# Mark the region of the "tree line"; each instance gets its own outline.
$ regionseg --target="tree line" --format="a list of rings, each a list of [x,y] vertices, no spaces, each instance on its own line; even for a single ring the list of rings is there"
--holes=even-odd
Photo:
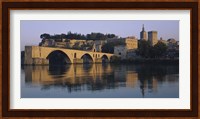
[[[54,39],[56,41],[61,41],[63,39],[70,39],[85,40],[106,40],[108,38],[113,38],[117,36],[114,34],[107,34],[99,33],[99,32],[97,33],[93,32],[89,34],[84,35],[84,34],[77,33],[73,33],[70,31],[66,34],[59,34],[51,35],[47,33],[44,33],[40,35],[40,38],[43,39]]]
[[[142,40],[139,42],[138,50],[137,48],[136,53],[139,57],[140,56],[144,58],[159,58],[164,57],[167,51],[167,45],[161,42],[159,42],[153,46],[150,44],[150,42]]]

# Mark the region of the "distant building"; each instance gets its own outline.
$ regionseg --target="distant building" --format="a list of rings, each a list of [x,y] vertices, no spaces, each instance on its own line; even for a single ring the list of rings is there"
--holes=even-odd
[[[144,28],[144,26],[143,24],[142,31],[140,33],[140,40],[146,40],[147,42],[147,34]]]
[[[168,44],[167,40],[164,40],[163,41],[162,36],[158,42],[164,43],[166,46]]]
[[[127,50],[126,46],[122,45],[118,45],[120,46],[115,46],[114,49],[114,54],[120,57],[122,58],[120,59],[126,59],[127,51]]]
[[[167,40],[167,43],[168,49],[178,49],[179,47],[179,42],[172,38],[171,38]]]
[[[126,44],[126,48],[129,49],[137,49],[138,47],[138,40],[133,36],[134,37],[129,37],[125,38],[124,43]]]
[[[132,37],[128,37],[123,40],[123,42],[126,44],[124,45],[115,46],[114,49],[114,54],[120,57],[122,58],[120,59],[128,59],[126,58],[134,57],[135,55],[135,51],[138,47],[138,41],[133,35]]]
[[[149,31],[148,34],[148,39],[151,45],[154,46],[156,43],[157,45],[158,40],[157,35],[157,31]]]
[[[179,58],[179,41],[177,41],[173,38],[171,38],[167,40],[167,52],[166,57],[171,58]]]
[[[169,43],[175,44],[177,41],[173,38],[171,38],[166,41]]]

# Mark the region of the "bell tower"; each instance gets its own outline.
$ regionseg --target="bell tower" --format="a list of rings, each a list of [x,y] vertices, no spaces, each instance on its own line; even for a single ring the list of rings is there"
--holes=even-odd
[[[142,30],[140,33],[140,40],[147,40],[147,34],[144,27],[144,23],[143,25]]]

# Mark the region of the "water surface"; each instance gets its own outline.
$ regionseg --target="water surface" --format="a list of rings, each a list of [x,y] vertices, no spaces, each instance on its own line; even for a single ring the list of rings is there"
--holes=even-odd
[[[179,65],[157,65],[137,64],[139,65],[131,64],[126,65],[120,64],[79,64],[75,65],[71,64],[72,65],[58,66],[23,66],[21,70],[21,97],[24,98],[179,98]]]

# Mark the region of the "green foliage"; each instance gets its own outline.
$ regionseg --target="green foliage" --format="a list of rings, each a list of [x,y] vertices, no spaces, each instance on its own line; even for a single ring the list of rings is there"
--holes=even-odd
[[[46,33],[42,34],[41,34],[40,38],[43,39],[54,39],[56,41],[60,41],[62,39],[74,39],[89,40],[104,40],[108,38],[113,38],[117,36],[115,34],[111,34],[95,33],[93,32],[89,34],[84,35],[82,34],[77,33],[73,33],[70,31],[66,34],[62,34],[64,33],[60,34],[50,35]]]
[[[139,45],[136,53],[138,54],[136,55],[139,55],[145,58],[148,58],[150,56],[151,46],[149,42],[144,40],[141,40],[139,43]]]
[[[41,39],[49,39],[50,37],[50,35],[46,33],[42,34],[40,36]]]
[[[141,40],[139,43],[139,46],[137,50],[137,55],[138,55],[144,58],[159,58],[161,57],[166,53],[167,47],[164,43],[160,42],[159,41],[156,45],[152,46],[150,44],[148,41]]]
[[[114,53],[114,44],[110,43],[107,43],[103,45],[102,48],[102,52],[109,53]]]
[[[167,51],[167,47],[166,44],[162,43],[163,42],[158,42],[155,46],[154,44],[153,50],[154,48],[153,52],[154,54],[154,58],[158,58],[163,56],[166,52]]]
[[[125,45],[125,43],[121,42],[113,42],[111,43],[107,43],[102,46],[102,52],[109,53],[114,53],[114,47],[120,45]]]

